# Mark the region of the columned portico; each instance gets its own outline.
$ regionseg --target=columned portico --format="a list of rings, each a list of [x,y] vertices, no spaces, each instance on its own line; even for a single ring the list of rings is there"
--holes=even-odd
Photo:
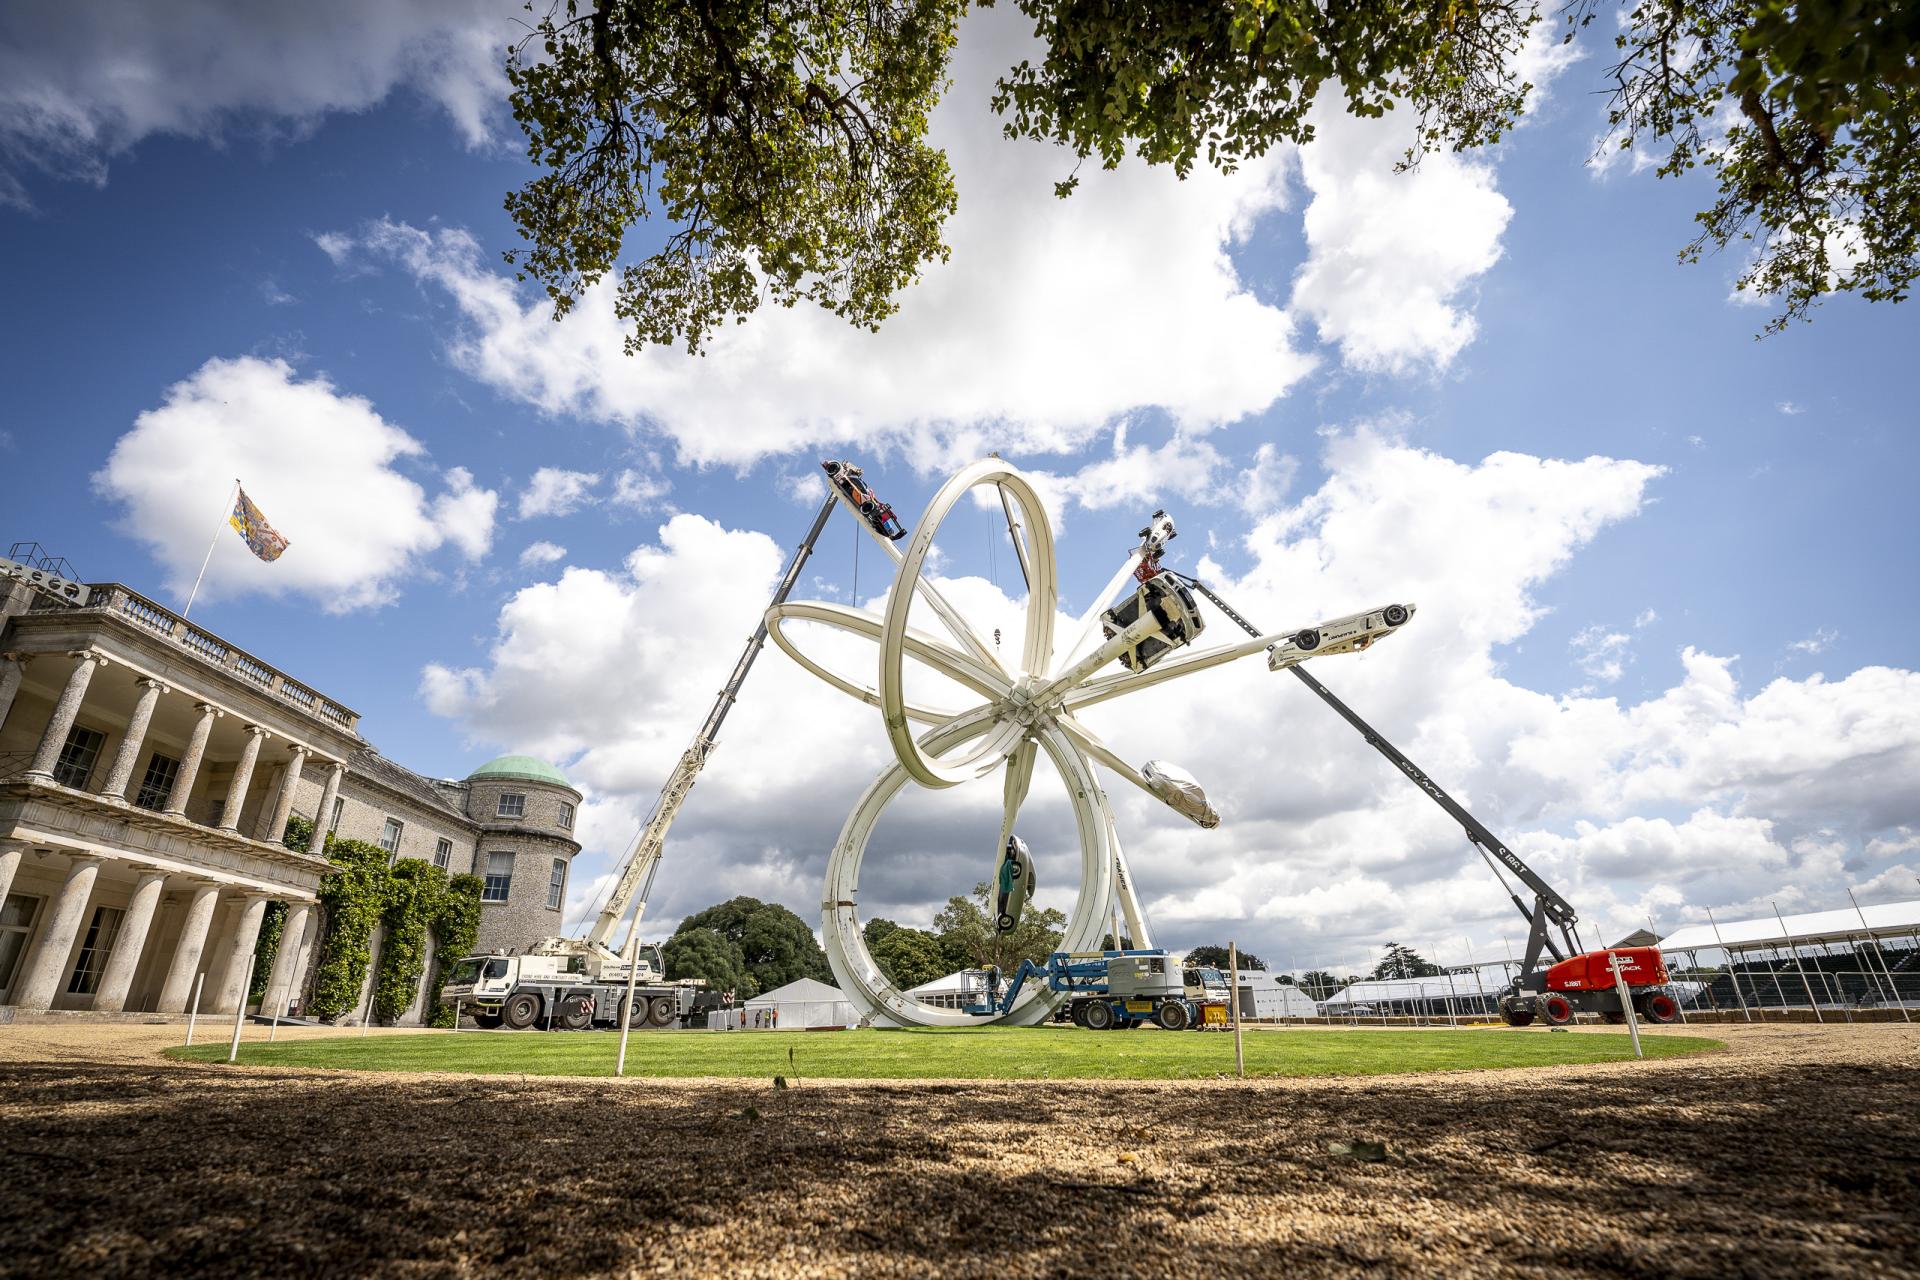
[[[50,1008],[81,925],[103,860],[96,856],[80,856],[73,859],[65,881],[49,906],[45,922],[24,967],[23,976],[15,990],[13,1003],[25,1011],[44,1011]]]
[[[219,885],[204,884],[194,886],[176,946],[156,1009],[164,1015],[186,1012],[220,893]]]
[[[88,686],[96,669],[107,662],[104,656],[92,650],[80,650],[69,653],[75,663],[42,736],[26,777],[51,780],[61,752],[72,730]]]
[[[125,803],[127,790],[141,753],[158,699],[167,689],[161,682],[150,677],[142,677],[136,682],[139,692],[132,714],[105,781],[100,789],[101,796],[111,802]]]
[[[291,757],[286,765],[264,830],[260,832],[258,838],[271,843],[284,844],[284,836],[306,757],[310,754],[308,748],[296,744],[290,747]]]
[[[0,653],[0,728],[4,726],[25,675],[25,670],[34,655],[21,651],[11,650]]]
[[[299,978],[309,930],[314,912],[313,903],[291,903],[283,926],[270,977],[261,1007],[262,1013],[275,1012],[286,1014],[293,985]]]
[[[269,898],[263,895],[254,895],[246,898],[235,927],[233,942],[218,989],[218,998],[212,1009],[217,1013],[231,1013],[242,1007],[247,998],[247,975]]]
[[[206,701],[196,704],[197,719],[164,808],[165,813],[176,817],[184,816],[204,755],[213,724],[224,712]]]
[[[0,842],[0,905],[4,905],[19,868],[25,846],[17,842]]]
[[[330,766],[313,820],[313,829],[307,852],[318,855],[324,853],[334,807],[345,771],[345,765],[334,761]],[[282,829],[284,835],[284,823]]]
[[[257,724],[244,725],[245,744],[228,789],[226,800],[221,814],[220,829],[234,834],[238,833],[240,818],[256,764],[262,740],[268,736],[267,731]]]
[[[164,889],[166,876],[157,870],[141,874],[125,909],[117,938],[94,998],[93,1009],[98,1012],[123,1012],[133,979],[144,950],[156,910]]]

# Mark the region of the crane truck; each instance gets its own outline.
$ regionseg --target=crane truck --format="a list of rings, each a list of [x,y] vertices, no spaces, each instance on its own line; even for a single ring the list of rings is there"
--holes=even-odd
[[[454,964],[443,997],[473,1011],[477,1026],[520,1029],[541,1025],[572,1030],[620,1024],[663,1027],[718,1006],[719,993],[707,991],[699,980],[668,981],[660,946],[640,944],[640,926],[671,827],[715,747],[721,729],[767,639],[765,611],[705,719],[677,763],[623,861],[606,900],[585,937],[551,937],[535,943],[522,955],[471,955]],[[796,547],[769,602],[769,608],[787,600],[836,506],[843,503],[889,540],[905,534],[894,512],[865,485],[860,468],[844,461],[826,461],[828,493],[804,538]],[[631,908],[632,917],[625,946],[616,951],[612,940]]]

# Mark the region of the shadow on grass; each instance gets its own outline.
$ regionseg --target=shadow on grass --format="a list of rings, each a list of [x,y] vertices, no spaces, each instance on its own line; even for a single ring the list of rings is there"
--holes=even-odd
[[[13,1191],[0,1205],[9,1265],[29,1274],[458,1274],[583,1275],[652,1270],[780,1274],[803,1262],[825,1269],[922,1275],[937,1263],[981,1275],[1335,1273],[1373,1265],[1413,1273],[1530,1269],[1678,1275],[1825,1274],[1920,1267],[1913,1206],[1920,1202],[1920,1066],[1735,1068],[1723,1058],[1702,1071],[1193,1090],[1105,1083],[769,1087],[749,1082],[654,1089],[546,1079],[374,1079],[176,1065],[0,1065],[0,1167]],[[1330,1156],[1328,1142],[1358,1136],[1386,1142],[1387,1159],[1369,1164]]]

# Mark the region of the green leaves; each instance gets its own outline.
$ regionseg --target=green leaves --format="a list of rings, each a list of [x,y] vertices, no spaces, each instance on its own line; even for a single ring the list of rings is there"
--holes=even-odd
[[[805,976],[829,982],[833,978],[824,953],[807,924],[787,908],[743,895],[685,918],[663,949],[670,977],[703,976],[720,989],[733,986],[742,998],[772,990]],[[720,951],[700,933],[712,933],[739,958],[724,960],[725,965],[739,964],[745,976],[720,987],[714,975],[714,966],[723,964]]]
[[[926,263],[946,258],[940,231],[958,200],[945,155],[924,143],[928,114],[946,85],[945,71],[963,6],[959,0],[906,0],[765,5],[716,0],[677,5],[653,0],[607,0],[588,15],[572,0],[549,11],[534,33],[539,59],[517,49],[508,65],[512,106],[540,175],[506,198],[506,208],[531,246],[506,255],[521,277],[541,283],[560,318],[601,279],[615,274],[615,311],[632,326],[625,346],[682,343],[695,353],[719,324],[743,319],[767,299],[788,307],[808,300],[858,325],[877,327]],[[620,262],[628,227],[657,213],[673,226],[663,245],[640,262]]]

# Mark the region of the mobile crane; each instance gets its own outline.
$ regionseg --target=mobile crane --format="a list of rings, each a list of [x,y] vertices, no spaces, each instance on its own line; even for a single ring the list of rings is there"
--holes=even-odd
[[[1638,1017],[1665,1024],[1678,1018],[1678,1004],[1664,989],[1671,980],[1658,947],[1629,947],[1584,951],[1577,935],[1578,914],[1571,904],[1444,789],[1304,668],[1304,659],[1335,645],[1364,649],[1375,638],[1369,634],[1351,635],[1328,628],[1304,630],[1269,648],[1269,670],[1288,670],[1362,735],[1364,739],[1462,826],[1466,835],[1528,924],[1528,937],[1517,976],[1498,1002],[1500,1016],[1511,1026],[1529,1026],[1537,1017],[1552,1025],[1564,1025],[1580,1012],[1598,1013],[1607,1022],[1622,1022],[1627,1017],[1613,976],[1615,958]],[[1251,636],[1263,634],[1202,582],[1165,570],[1204,596]],[[1395,627],[1407,620],[1407,609],[1395,604],[1384,611],[1383,621]],[[1532,907],[1507,882],[1502,865],[1533,895]],[[1543,950],[1555,963],[1540,968]],[[1565,950],[1553,937],[1557,930]]]
[[[640,927],[670,829],[716,745],[722,727],[769,635],[762,616],[709,712],[669,776],[646,821],[628,851],[606,900],[585,937],[551,937],[535,943],[521,956],[467,956],[452,968],[444,996],[474,1010],[478,1025],[526,1028],[542,1022],[569,1030],[618,1023],[662,1026],[700,1011],[708,997],[698,982],[668,982],[660,947],[640,943]],[[896,539],[905,533],[889,505],[880,501],[864,483],[860,468],[844,461],[826,461],[828,492],[808,531],[791,556],[768,605],[777,606],[787,600],[837,504],[844,503],[883,536]],[[631,920],[624,949],[616,951],[612,940],[631,909]],[[626,1007],[629,985],[633,990],[632,1009]]]

